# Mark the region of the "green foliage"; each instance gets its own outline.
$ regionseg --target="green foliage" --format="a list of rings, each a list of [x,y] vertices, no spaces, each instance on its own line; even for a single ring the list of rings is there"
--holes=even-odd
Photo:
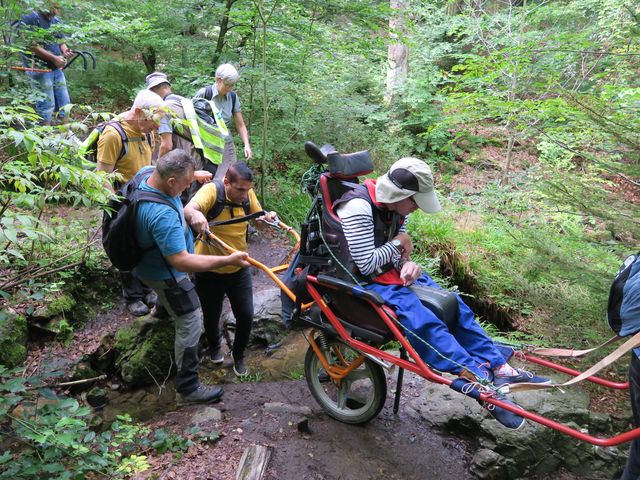
[[[7,268],[0,285],[0,290],[6,291],[44,275],[51,270],[62,270],[61,264],[73,265],[88,259],[88,248],[92,241],[91,223],[96,226],[98,222],[97,216],[93,222],[68,220],[61,217],[49,217],[48,212],[55,206],[64,205],[70,209],[103,205],[112,196],[104,186],[104,176],[84,169],[77,161],[75,144],[65,135],[66,129],[62,127],[32,126],[36,118],[29,107],[0,107],[0,172],[0,268]],[[80,228],[67,228],[76,221],[76,227],[84,225]]]
[[[3,436],[11,448],[0,455],[0,478],[38,479],[43,478],[78,479],[89,478],[93,475],[116,479],[125,478],[149,468],[147,453],[161,454],[172,451],[177,457],[194,444],[193,440],[164,429],[152,430],[142,425],[133,423],[129,415],[121,415],[105,431],[98,433],[91,429],[91,408],[81,405],[75,398],[64,398],[45,386],[39,377],[22,378],[22,369],[10,370],[0,365],[0,427]],[[217,439],[217,432],[200,432],[193,431],[192,435],[197,441],[212,442]]]
[[[0,309],[0,364],[11,367],[15,367],[19,365],[26,359],[27,351],[26,347],[27,335],[27,323],[25,317],[8,310]]]
[[[474,206],[468,206],[464,209],[448,206],[444,213],[436,216],[415,214],[409,229],[416,238],[428,238],[429,251],[439,256],[458,252],[458,262],[454,265],[453,280],[473,286],[475,297],[493,302],[503,308],[540,318],[545,324],[540,329],[544,331],[559,327],[561,332],[554,340],[562,343],[595,341],[608,333],[603,320],[610,281],[620,261],[610,250],[584,240],[593,224],[569,212],[557,212],[543,211],[544,203],[535,204],[536,196],[525,193],[528,189],[516,190],[492,184]],[[581,325],[579,332],[566,327],[570,325]]]
[[[263,377],[263,373],[259,371],[255,371],[254,373],[250,373],[245,375],[242,375],[238,377],[238,382],[241,383],[258,383],[262,381]]]

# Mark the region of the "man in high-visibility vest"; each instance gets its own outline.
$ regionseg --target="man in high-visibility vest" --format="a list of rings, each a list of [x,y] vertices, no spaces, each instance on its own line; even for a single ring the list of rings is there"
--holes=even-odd
[[[200,104],[206,113],[212,115],[207,103],[197,103],[200,98],[211,101],[219,112],[221,118],[228,128],[233,123],[244,145],[244,154],[247,161],[251,159],[252,155],[248,131],[241,112],[240,100],[234,88],[240,77],[238,72],[232,64],[222,64],[216,70],[214,84],[201,88],[193,98],[197,109]],[[215,178],[220,180],[224,177],[229,166],[237,161],[234,143],[230,132],[225,140],[224,153],[222,161],[217,170]]]
[[[154,72],[146,77],[147,88],[162,97],[171,111],[171,115],[162,119],[158,132],[160,136],[160,142],[159,157],[174,149],[179,148],[190,154],[194,161],[198,170],[206,170],[213,175],[222,161],[225,148],[226,139],[229,135],[228,129],[214,103],[203,99],[192,100],[172,93],[171,85],[165,74],[161,72]],[[193,194],[197,188],[192,188],[189,193]]]

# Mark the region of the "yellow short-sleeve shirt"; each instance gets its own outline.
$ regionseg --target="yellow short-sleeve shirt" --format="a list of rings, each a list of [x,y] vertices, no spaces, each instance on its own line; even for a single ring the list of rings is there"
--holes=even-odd
[[[113,126],[109,125],[105,127],[98,140],[97,151],[97,161],[105,164],[114,166],[114,170],[123,175],[123,183],[131,179],[142,167],[151,165],[152,149],[144,135],[131,127],[127,121],[119,121],[128,139],[127,146],[127,153],[122,158],[117,160],[122,148],[122,141],[119,133]]]
[[[210,228],[213,233],[230,246],[240,251],[247,251],[247,242],[246,237],[248,222],[241,222],[233,224],[217,226]],[[191,200],[197,203],[205,217],[214,205],[217,197],[215,184],[212,182],[203,186]],[[245,212],[242,206],[237,206],[225,205],[224,210],[213,220],[220,221],[245,216]],[[195,245],[195,254],[218,255],[226,255],[229,253],[218,246],[213,247],[198,240]],[[263,210],[253,189],[250,189],[248,194],[250,209],[250,213],[254,213]],[[231,266],[223,266],[211,271],[218,273],[232,273],[238,271],[243,267]]]

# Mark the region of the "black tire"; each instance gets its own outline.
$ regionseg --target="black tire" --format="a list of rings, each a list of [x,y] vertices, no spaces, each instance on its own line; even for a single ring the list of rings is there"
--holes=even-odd
[[[376,417],[384,405],[387,394],[387,387],[386,378],[383,368],[378,364],[366,358],[360,366],[352,371],[341,382],[336,383],[329,377],[311,346],[305,356],[305,377],[310,390],[314,398],[329,416],[341,422],[349,424],[363,424]],[[334,363],[339,362],[336,352],[341,352],[343,357],[348,361],[356,359],[362,354],[336,339],[329,339],[328,344],[330,354],[325,353],[329,362]]]

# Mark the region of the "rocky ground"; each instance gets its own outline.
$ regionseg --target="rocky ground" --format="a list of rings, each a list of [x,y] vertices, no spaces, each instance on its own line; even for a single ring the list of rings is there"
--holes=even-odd
[[[401,408],[396,416],[392,410],[394,388],[393,379],[389,374],[389,395],[381,414],[365,426],[350,426],[337,422],[324,413],[312,397],[302,376],[303,358],[307,345],[303,332],[294,332],[288,336],[283,346],[269,357],[263,347],[255,347],[250,353],[248,362],[252,375],[241,383],[228,368],[216,368],[204,359],[200,373],[206,382],[224,384],[225,394],[223,403],[211,406],[193,406],[176,410],[171,382],[134,391],[125,391],[114,378],[100,384],[110,389],[109,403],[101,412],[107,422],[119,413],[128,412],[152,428],[167,427],[184,434],[197,425],[202,432],[220,433],[219,440],[208,443],[198,442],[179,458],[172,453],[149,457],[150,469],[137,475],[135,479],[234,479],[242,454],[253,445],[267,446],[271,454],[265,478],[270,480],[307,479],[311,480],[414,479],[506,478],[501,470],[478,472],[478,452],[490,452],[492,443],[481,439],[476,428],[484,421],[483,412],[468,410],[468,399],[448,397],[430,389],[422,378],[408,376],[403,390]],[[123,304],[119,302],[75,333],[69,347],[54,343],[31,346],[26,369],[31,373],[41,371],[45,364],[70,365],[97,348],[101,336],[131,322]],[[251,255],[269,265],[277,264],[286,257],[288,246],[284,238],[267,229],[251,240]],[[437,421],[446,414],[473,417],[475,424],[463,422],[455,428]],[[527,477],[554,480],[572,480],[580,478],[605,478],[587,474],[577,475],[559,471],[545,477]],[[273,282],[257,270],[253,281],[256,292],[273,287]],[[506,433],[493,429],[497,434],[493,440],[496,452]],[[527,450],[527,433],[535,430],[525,430],[525,434],[517,440]],[[436,420],[428,405],[437,406]],[[481,460],[488,461],[485,453]]]

